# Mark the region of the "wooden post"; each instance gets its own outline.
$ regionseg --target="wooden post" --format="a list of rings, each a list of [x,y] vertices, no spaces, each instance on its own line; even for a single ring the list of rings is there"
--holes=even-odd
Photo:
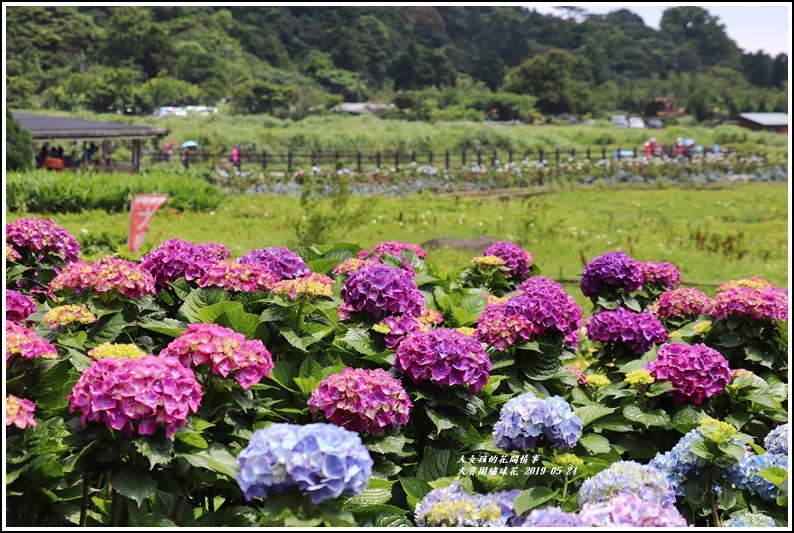
[[[586,157],[589,161],[590,157],[590,148],[588,147],[586,151]]]
[[[428,152],[428,165],[432,166],[433,162],[433,154],[432,150]]]
[[[362,155],[360,151],[357,151],[357,169],[359,173],[362,171]]]
[[[314,150],[312,150],[311,155],[311,165],[312,167],[316,166],[316,154]]]
[[[376,163],[379,170],[380,170],[381,166],[381,153],[382,152],[378,151],[376,153]]]
[[[512,163],[513,161],[513,153],[512,149],[509,149],[508,152],[509,163]]]
[[[414,151],[412,151],[411,156],[411,162],[417,163],[416,162],[416,152]]]
[[[462,151],[462,166],[464,166],[465,168],[466,162],[466,153],[465,149],[463,150]]]
[[[287,151],[287,170],[288,174],[291,174],[292,170],[292,157],[293,155],[291,151]]]
[[[477,164],[479,168],[482,164],[482,154],[481,150],[478,149],[477,152]]]
[[[555,152],[556,162],[558,164],[559,164],[560,158],[560,151],[558,147]]]
[[[400,169],[399,168],[399,151],[395,151],[394,155],[395,169],[396,170]]]
[[[263,150],[262,155],[262,161],[263,169],[264,171],[267,167],[268,161],[268,155],[266,150]]]
[[[496,165],[498,158],[497,150],[495,148],[493,152],[492,165]]]
[[[336,171],[337,170],[339,165],[339,160],[340,156],[339,151],[335,151],[334,154],[335,163],[334,167]]]
[[[621,149],[620,145],[617,150],[617,158],[619,162],[621,159]]]
[[[575,162],[575,156],[576,152],[575,148],[572,148],[571,151],[571,157]]]
[[[448,150],[446,151],[445,152],[445,167],[448,171],[450,167],[450,154]]]
[[[140,139],[133,139],[132,144],[132,164],[134,168],[136,173],[140,173],[140,152],[141,148],[140,143]]]
[[[539,149],[539,161],[542,163],[544,159],[544,151],[541,149]]]
[[[604,147],[602,147],[602,159],[606,159],[606,152]]]

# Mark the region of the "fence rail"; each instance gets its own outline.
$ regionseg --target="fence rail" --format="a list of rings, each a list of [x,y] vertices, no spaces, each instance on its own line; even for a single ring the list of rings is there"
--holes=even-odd
[[[347,168],[360,172],[385,167],[399,169],[406,164],[429,165],[449,170],[455,168],[509,163],[526,160],[555,162],[572,161],[588,159],[623,159],[640,154],[635,147],[602,148],[579,150],[574,149],[568,150],[529,150],[518,152],[511,150],[470,150],[435,152],[431,151],[413,151],[409,152],[391,151],[377,151],[373,153],[342,151],[325,152],[317,151],[308,152],[302,151],[295,152],[241,151],[238,169],[262,168],[262,170],[290,172],[298,169],[316,166],[321,168],[330,164],[336,169]],[[229,152],[215,153],[195,150],[187,152],[187,163],[206,163],[212,160],[218,162],[225,161],[231,165]],[[690,154],[676,154],[674,146],[663,146],[655,149],[653,156],[692,155]],[[151,163],[159,163],[169,161],[169,156],[161,152],[151,154]]]

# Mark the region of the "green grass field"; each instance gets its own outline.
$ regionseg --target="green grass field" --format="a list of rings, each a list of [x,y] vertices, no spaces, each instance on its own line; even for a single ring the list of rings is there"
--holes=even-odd
[[[759,276],[779,286],[788,287],[788,192],[786,183],[730,184],[718,189],[632,189],[610,190],[581,189],[528,197],[507,196],[482,198],[423,195],[408,198],[352,197],[343,212],[335,213],[323,205],[330,222],[321,245],[344,240],[369,248],[384,240],[400,240],[420,244],[437,237],[472,238],[482,235],[516,242],[532,253],[543,274],[559,280],[579,280],[584,260],[588,261],[605,252],[620,248],[639,261],[668,261],[678,266],[685,286],[695,286],[713,296],[715,286],[728,280]],[[140,256],[167,239],[176,237],[193,242],[218,241],[228,246],[235,258],[254,248],[299,245],[294,225],[309,213],[302,209],[298,198],[263,195],[233,196],[211,213],[175,212],[167,204],[155,214]],[[109,214],[101,210],[60,216],[7,213],[7,222],[26,216],[50,218],[73,234],[83,246],[84,259],[96,259],[126,242],[130,214]],[[463,268],[476,253],[452,248],[429,250],[428,260],[445,270]],[[567,285],[568,291],[584,304],[576,282]],[[349,213],[357,213],[360,222],[347,231]]]

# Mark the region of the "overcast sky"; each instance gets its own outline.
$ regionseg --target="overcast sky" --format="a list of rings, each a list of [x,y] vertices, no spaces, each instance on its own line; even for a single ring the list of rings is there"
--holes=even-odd
[[[790,54],[791,30],[791,4],[767,2],[766,3],[721,5],[712,3],[703,3],[698,5],[717,17],[724,26],[729,37],[746,52],[754,52],[761,50],[772,56],[782,53]],[[585,4],[565,4],[582,6],[590,14],[605,14],[623,8],[630,10],[640,16],[647,26],[658,29],[662,14],[666,8],[677,5],[653,3],[589,3]],[[552,8],[560,3],[524,4],[542,13],[561,16],[564,12]]]

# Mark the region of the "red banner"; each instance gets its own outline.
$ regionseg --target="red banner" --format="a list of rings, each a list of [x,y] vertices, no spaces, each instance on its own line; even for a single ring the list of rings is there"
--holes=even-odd
[[[137,194],[133,196],[130,211],[131,215],[129,237],[128,241],[129,247],[129,251],[133,253],[137,252],[141,247],[149,228],[150,221],[156,210],[164,204],[168,198],[168,194]]]

